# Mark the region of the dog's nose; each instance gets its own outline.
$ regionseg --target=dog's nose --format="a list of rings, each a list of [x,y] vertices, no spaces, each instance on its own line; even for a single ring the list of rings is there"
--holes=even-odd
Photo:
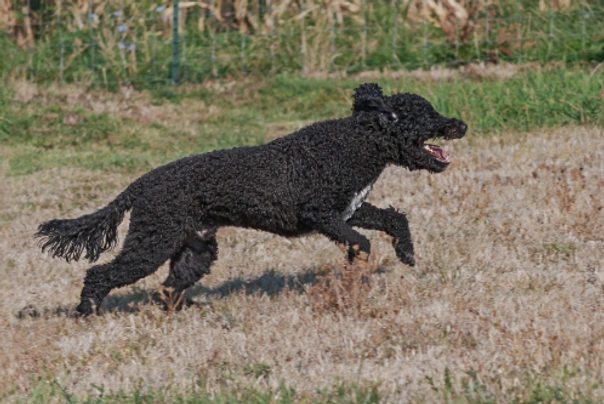
[[[466,132],[467,126],[465,123],[462,123],[460,126],[461,131],[464,133]]]

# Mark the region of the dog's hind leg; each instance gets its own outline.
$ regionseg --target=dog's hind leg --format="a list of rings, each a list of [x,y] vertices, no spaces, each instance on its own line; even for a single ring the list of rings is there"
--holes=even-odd
[[[92,314],[94,307],[98,311],[103,300],[109,293],[112,289],[130,285],[156,271],[163,263],[169,259],[172,251],[160,248],[152,253],[151,249],[147,249],[143,252],[131,249],[131,245],[125,243],[124,249],[118,254],[114,260],[107,264],[93,266],[87,272],[84,282],[84,286],[81,293],[81,301],[77,308],[78,314],[86,316]]]
[[[87,272],[81,294],[81,301],[77,308],[78,314],[86,316],[92,314],[94,309],[98,311],[103,300],[112,289],[129,285],[155,272],[161,265],[183,247],[186,237],[182,229],[184,228],[175,220],[158,222],[158,215],[141,210],[132,212],[129,231],[121,251],[112,261],[106,264],[93,266]]]
[[[414,251],[407,218],[403,213],[397,212],[394,208],[382,209],[376,207],[368,203],[364,203],[353,215],[348,221],[349,225],[362,228],[382,231],[393,237],[393,245],[398,258],[402,262],[411,266],[415,266]]]
[[[218,248],[215,236],[215,229],[195,232],[188,237],[185,246],[175,255],[171,258],[169,275],[162,285],[155,299],[163,302],[168,309],[177,307],[182,300],[181,295],[186,289],[192,286],[205,275],[210,273],[211,264],[217,259]]]

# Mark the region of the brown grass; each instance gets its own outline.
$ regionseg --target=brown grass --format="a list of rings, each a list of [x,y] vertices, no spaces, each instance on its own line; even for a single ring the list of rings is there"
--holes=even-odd
[[[31,236],[39,222],[59,216],[77,216],[104,205],[133,179],[127,175],[60,169],[18,177],[8,176],[6,164],[0,164],[0,264],[1,278],[0,391],[11,392],[3,401],[28,396],[41,379],[56,379],[68,392],[83,396],[99,394],[93,384],[112,391],[151,387],[171,390],[204,388],[210,389],[277,388],[281,380],[302,394],[344,383],[376,386],[387,402],[439,402],[448,383],[452,397],[463,394],[463,383],[471,381],[497,402],[527,399],[536,383],[562,388],[568,398],[581,392],[598,402],[604,399],[604,301],[603,297],[604,219],[604,134],[601,128],[572,128],[520,135],[511,134],[487,138],[468,138],[446,146],[455,161],[445,174],[410,173],[400,168],[389,168],[378,181],[369,200],[380,206],[392,205],[407,211],[415,243],[417,266],[413,269],[398,263],[386,236],[369,231],[374,251],[369,264],[372,275],[342,269],[342,252],[320,236],[289,240],[264,233],[228,228],[218,233],[222,253],[212,272],[188,296],[203,303],[168,315],[145,301],[166,275],[166,267],[132,287],[113,292],[105,304],[105,314],[83,322],[67,316],[76,304],[86,264],[68,264],[42,256]],[[259,365],[265,372],[249,372]]]

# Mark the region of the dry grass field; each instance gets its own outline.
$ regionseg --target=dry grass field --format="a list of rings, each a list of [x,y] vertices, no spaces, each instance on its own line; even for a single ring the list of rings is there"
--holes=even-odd
[[[65,401],[66,395],[48,393],[51,384],[80,399],[124,391],[164,391],[164,399],[191,392],[231,392],[237,397],[248,389],[275,392],[274,401],[280,398],[280,384],[296,390],[296,400],[305,402],[345,387],[376,390],[382,402],[585,402],[604,402],[604,132],[601,128],[564,127],[527,133],[467,138],[445,145],[454,160],[448,172],[436,175],[389,167],[378,181],[369,200],[379,206],[391,205],[407,212],[416,249],[416,268],[400,265],[385,235],[367,231],[373,243],[372,274],[367,278],[354,275],[355,267],[344,270],[342,277],[327,283],[325,273],[343,269],[341,250],[320,236],[290,240],[259,232],[230,228],[219,232],[220,257],[210,274],[189,293],[198,304],[168,315],[146,299],[167,274],[166,267],[132,287],[113,292],[105,303],[103,315],[85,320],[72,319],[87,263],[68,264],[42,255],[32,237],[38,223],[51,218],[79,216],[106,204],[135,177],[131,174],[58,168],[21,176],[10,175],[7,160],[0,161],[0,328],[0,401]],[[127,221],[119,229],[123,236]]]

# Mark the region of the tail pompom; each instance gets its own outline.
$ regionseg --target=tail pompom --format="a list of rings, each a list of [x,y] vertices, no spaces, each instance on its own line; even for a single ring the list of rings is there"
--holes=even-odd
[[[111,205],[94,213],[74,219],[58,220],[52,220],[41,224],[38,228],[36,237],[40,238],[40,245],[43,252],[47,251],[53,257],[63,257],[67,262],[79,260],[83,254],[85,259],[91,262],[97,261],[101,253],[115,246],[117,242],[117,227],[123,219],[124,212],[111,209]]]

